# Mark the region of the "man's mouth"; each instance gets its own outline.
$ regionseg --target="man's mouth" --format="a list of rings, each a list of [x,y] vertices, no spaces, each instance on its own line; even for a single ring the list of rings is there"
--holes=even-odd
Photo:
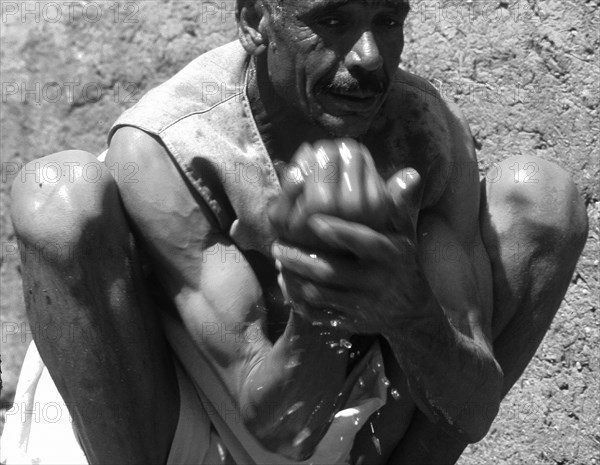
[[[350,91],[336,90],[332,90],[328,92],[335,97],[339,98],[348,99],[352,101],[361,102],[367,102],[374,98],[378,98],[379,94],[377,93],[360,91]]]
[[[362,91],[352,91],[333,89],[327,89],[325,92],[319,93],[318,97],[321,102],[328,112],[339,115],[351,113],[356,114],[370,114],[379,101],[382,94]]]
[[[379,81],[372,81],[361,85],[355,81],[350,82],[336,82],[323,87],[317,94],[318,98],[325,107],[334,114],[357,113],[370,113],[380,100],[384,92],[385,86]]]

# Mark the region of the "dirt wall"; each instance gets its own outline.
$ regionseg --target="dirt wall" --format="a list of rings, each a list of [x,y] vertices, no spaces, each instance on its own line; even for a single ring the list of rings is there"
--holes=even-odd
[[[591,227],[588,242],[567,295],[550,330],[530,366],[508,396],[487,438],[467,450],[460,464],[596,464],[600,443],[598,382],[600,325],[598,319],[598,139],[599,61],[599,1],[413,1],[407,28],[403,67],[430,80],[447,100],[457,102],[470,122],[478,146],[481,170],[508,156],[532,154],[559,163],[572,174],[588,206]],[[111,2],[2,1],[0,64],[2,92],[0,148],[1,166],[0,228],[2,247],[0,258],[3,382],[2,402],[7,406],[11,402],[25,346],[33,330],[45,337],[68,337],[68,328],[30,328],[25,317],[14,233],[7,212],[10,201],[7,194],[18,169],[27,161],[62,149],[77,148],[97,153],[104,149],[107,130],[122,110],[132,105],[145,91],[168,78],[197,55],[235,38],[234,1],[156,0]]]

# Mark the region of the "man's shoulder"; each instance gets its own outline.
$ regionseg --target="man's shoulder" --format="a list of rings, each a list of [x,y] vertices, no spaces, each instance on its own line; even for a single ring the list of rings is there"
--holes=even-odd
[[[463,120],[462,114],[456,105],[444,98],[433,84],[426,79],[422,77],[402,69],[398,69],[393,79],[391,89],[389,102],[390,109],[399,110],[403,112],[409,112],[412,117],[423,115],[432,118],[437,118],[441,120],[445,120],[457,118]]]
[[[383,120],[392,123],[386,125],[393,144],[397,148],[397,156],[407,163],[415,166],[424,177],[426,185],[424,199],[425,204],[432,205],[438,202],[450,178],[451,173],[455,166],[476,163],[475,151],[469,125],[456,104],[446,100],[431,83],[421,77],[403,70],[398,70],[394,78],[389,97],[384,108]]]
[[[470,137],[470,130],[467,120],[459,108],[455,103],[444,98],[432,83],[424,78],[404,70],[399,69],[394,78],[389,98],[385,109],[389,117],[399,120],[404,124],[414,129],[427,131],[430,135],[435,135],[446,140],[450,147],[457,143],[456,139],[463,139],[466,134]],[[459,154],[453,152],[450,156]]]

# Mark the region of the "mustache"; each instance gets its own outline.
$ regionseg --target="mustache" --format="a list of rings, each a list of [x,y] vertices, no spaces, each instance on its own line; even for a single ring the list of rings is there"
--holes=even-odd
[[[350,75],[344,75],[340,76],[337,76],[329,83],[323,89],[328,92],[341,93],[353,93],[357,92],[372,93],[383,93],[386,87],[385,82],[381,79],[371,76],[365,76],[360,79],[358,79]]]

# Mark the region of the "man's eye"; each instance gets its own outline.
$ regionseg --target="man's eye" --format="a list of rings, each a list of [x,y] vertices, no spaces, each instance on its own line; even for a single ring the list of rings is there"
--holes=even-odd
[[[394,17],[384,16],[385,17],[381,17],[376,21],[379,25],[387,28],[392,29],[399,27],[403,24],[402,23],[401,21]]]
[[[343,23],[339,18],[335,17],[326,17],[321,19],[317,22],[322,26],[327,27],[339,27],[343,25]]]

